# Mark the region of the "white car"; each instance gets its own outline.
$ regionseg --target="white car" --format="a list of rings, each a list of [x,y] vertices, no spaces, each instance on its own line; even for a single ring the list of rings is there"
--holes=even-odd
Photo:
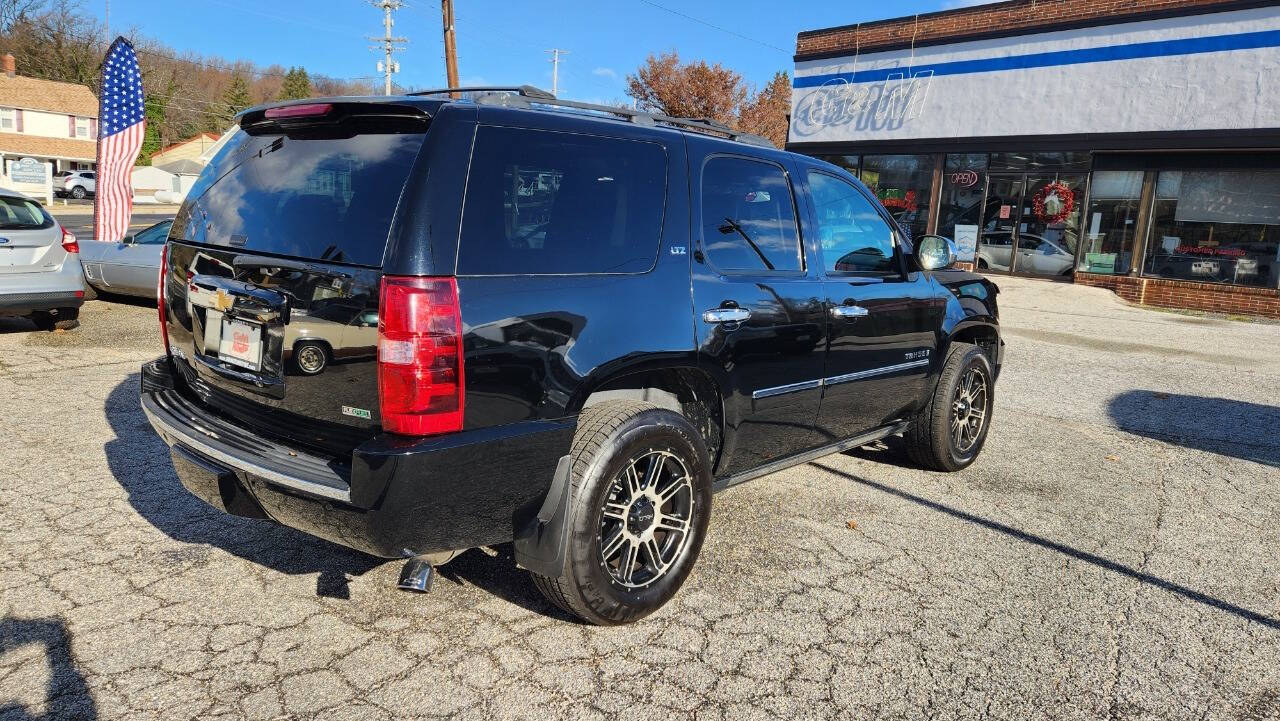
[[[80,306],[84,303],[85,287],[76,236],[63,228],[37,201],[13,191],[0,189],[0,315],[29,317],[41,330],[68,329],[76,326]]]
[[[77,199],[82,199],[94,195],[96,191],[96,171],[72,171],[55,180],[55,194],[59,197],[69,197]]]

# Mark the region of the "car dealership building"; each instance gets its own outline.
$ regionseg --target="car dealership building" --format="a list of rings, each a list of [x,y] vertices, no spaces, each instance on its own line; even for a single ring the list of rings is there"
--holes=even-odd
[[[933,232],[956,238],[963,257],[985,272],[1031,275],[1111,288],[1128,300],[1151,305],[1280,317],[1280,4],[1221,0],[1012,0],[986,5],[799,33],[797,48],[789,147],[843,166],[861,177],[912,235]]]

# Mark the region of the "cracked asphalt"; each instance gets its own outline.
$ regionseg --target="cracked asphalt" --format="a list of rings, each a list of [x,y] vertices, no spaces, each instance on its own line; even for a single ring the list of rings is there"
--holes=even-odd
[[[572,622],[542,600],[503,547],[472,551],[447,565],[430,596],[407,595],[393,588],[399,568],[281,527],[221,515],[186,493],[138,407],[138,366],[160,348],[151,306],[97,301],[86,306],[80,330],[39,334],[20,321],[0,320],[0,461],[0,719],[113,719],[670,718],[1280,719],[1280,327],[1129,308],[1105,290],[1000,278],[1008,350],[990,439],[980,461],[957,475],[926,473],[908,466],[895,442],[828,457],[717,495],[710,536],[691,579],[669,607],[630,628],[596,629]]]

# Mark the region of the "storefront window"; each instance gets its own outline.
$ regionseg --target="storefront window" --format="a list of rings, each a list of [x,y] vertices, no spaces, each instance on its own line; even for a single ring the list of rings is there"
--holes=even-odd
[[[935,160],[933,155],[869,155],[863,157],[861,179],[875,194],[902,228],[914,237],[926,234]]]
[[[1085,221],[1085,246],[1078,269],[1082,272],[1105,274],[1127,274],[1131,268],[1134,236],[1138,229],[1139,209],[1144,175],[1142,171],[1097,171],[1093,173],[1089,206]]]
[[[1158,175],[1151,233],[1148,240],[1144,274],[1158,277],[1276,288],[1280,283],[1280,171],[1236,170],[1232,171],[1163,171]]]
[[[971,237],[976,240],[978,228],[981,219],[983,198],[985,189],[988,156],[984,154],[952,154],[946,156],[938,215],[937,234],[957,240],[958,244]],[[972,248],[966,254],[961,247],[962,255],[971,254]]]
[[[990,157],[990,171],[995,172],[1033,172],[1049,170],[1056,171],[1089,170],[1091,162],[1090,154],[1086,152],[1005,152],[1001,153],[992,153]]]
[[[824,161],[843,168],[856,177],[858,176],[858,172],[860,156],[856,155],[817,155],[817,159]]]

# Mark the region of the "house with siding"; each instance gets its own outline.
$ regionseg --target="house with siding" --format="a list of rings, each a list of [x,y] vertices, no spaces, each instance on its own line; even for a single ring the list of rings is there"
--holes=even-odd
[[[0,167],[4,167],[4,159],[32,158],[52,164],[55,171],[91,170],[96,168],[96,148],[98,100],[90,88],[83,85],[25,77],[18,74],[14,56],[6,53],[0,61],[0,154]]]

